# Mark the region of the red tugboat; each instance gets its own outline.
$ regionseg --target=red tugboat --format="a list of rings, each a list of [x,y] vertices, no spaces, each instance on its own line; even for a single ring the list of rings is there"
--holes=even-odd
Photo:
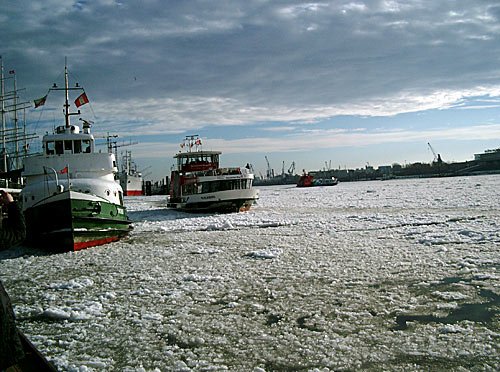
[[[177,170],[172,171],[168,207],[190,212],[230,212],[247,211],[258,198],[258,190],[253,188],[254,175],[250,171],[249,166],[241,168],[219,168],[219,151],[202,151],[202,142],[198,136],[187,136],[185,140],[181,145],[182,150],[173,157],[177,160]]]
[[[338,179],[334,177],[330,178],[323,178],[317,179],[315,180],[313,176],[305,172],[305,170],[304,170],[302,175],[299,180],[297,184],[297,187],[304,187],[325,186],[334,186],[338,184]]]

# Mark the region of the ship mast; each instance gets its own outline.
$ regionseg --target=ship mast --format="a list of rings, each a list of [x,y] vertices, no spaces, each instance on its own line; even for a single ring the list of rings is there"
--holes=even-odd
[[[14,136],[16,137],[15,146],[15,168],[18,169],[20,168],[19,147],[19,141],[17,137],[19,136],[18,120],[17,109],[18,102],[17,101],[18,96],[17,91],[17,81],[16,76],[14,70],[13,81],[13,85],[14,89],[13,93],[14,121]]]
[[[75,115],[79,115],[81,114],[80,110],[72,114],[69,110],[70,106],[69,101],[69,90],[78,90],[82,91],[84,89],[76,83],[74,88],[69,88],[69,83],[67,63],[67,59],[65,56],[65,66],[64,70],[65,82],[64,88],[59,88],[55,82],[52,88],[48,91],[59,91],[64,90],[65,92],[64,114],[65,118],[65,128],[70,128],[71,124],[70,123],[70,116]]]
[[[70,122],[69,103],[69,86],[68,77],[67,62],[67,58],[65,58],[65,105],[64,103],[65,111],[65,123],[66,128],[70,128]]]
[[[0,55],[0,94],[1,108],[0,106],[1,112],[0,114],[1,118],[2,140],[2,167],[3,167],[2,171],[7,172],[7,162],[6,139],[5,115],[5,108],[4,97],[5,93],[4,80],[4,72],[3,61]]]

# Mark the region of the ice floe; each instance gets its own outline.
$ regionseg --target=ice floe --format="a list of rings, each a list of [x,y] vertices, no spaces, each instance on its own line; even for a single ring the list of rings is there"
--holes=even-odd
[[[500,370],[498,340],[500,211],[498,201],[499,176],[343,183],[335,187],[303,189],[287,186],[261,187],[259,203],[246,213],[211,215],[194,215],[166,209],[165,196],[125,198],[134,227],[129,237],[119,242],[74,253],[49,254],[23,247],[0,252],[0,277],[11,296],[20,328],[60,371],[255,371],[292,370],[315,371],[342,370]]]

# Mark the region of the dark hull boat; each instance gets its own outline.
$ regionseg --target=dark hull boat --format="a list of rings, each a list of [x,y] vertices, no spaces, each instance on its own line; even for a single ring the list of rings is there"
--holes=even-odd
[[[26,220],[28,242],[54,251],[74,251],[115,241],[126,235],[130,228],[130,224],[123,201],[123,190],[115,180],[117,169],[115,156],[109,148],[107,152],[95,151],[94,137],[90,132],[91,123],[83,119],[83,128],[70,124],[70,115],[76,115],[69,112],[68,93],[68,73],[65,67],[65,94],[65,125],[57,127],[54,134],[46,134],[43,138],[43,153],[25,158],[23,175],[27,182],[20,195]],[[84,92],[74,101],[77,107],[88,102]]]
[[[65,191],[59,194],[48,197],[32,207],[25,210],[26,223],[30,227],[28,231],[28,241],[33,244],[38,244],[56,251],[79,250],[90,247],[104,244],[118,240],[129,232],[129,222],[126,216],[126,211],[123,206],[110,203],[104,199],[99,199],[92,195],[84,194],[71,191]],[[46,218],[52,215],[58,218]]]

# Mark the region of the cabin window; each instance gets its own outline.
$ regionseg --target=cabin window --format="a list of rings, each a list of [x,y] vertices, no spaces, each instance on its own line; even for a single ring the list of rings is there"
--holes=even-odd
[[[83,152],[88,153],[92,152],[91,151],[91,144],[90,140],[85,140],[81,141],[83,142]]]
[[[81,153],[82,151],[81,141],[80,140],[76,140],[73,145],[74,147],[74,153]]]
[[[56,154],[59,154],[57,155],[63,154],[63,141],[55,141],[55,148]]]
[[[185,195],[192,195],[197,193],[198,192],[198,188],[196,184],[188,184],[182,186],[182,194]]]
[[[46,153],[47,155],[51,155],[55,154],[55,145],[53,141],[51,141],[46,143]]]
[[[65,141],[64,142],[64,152],[67,153],[71,154],[73,151],[73,141],[67,140]]]

